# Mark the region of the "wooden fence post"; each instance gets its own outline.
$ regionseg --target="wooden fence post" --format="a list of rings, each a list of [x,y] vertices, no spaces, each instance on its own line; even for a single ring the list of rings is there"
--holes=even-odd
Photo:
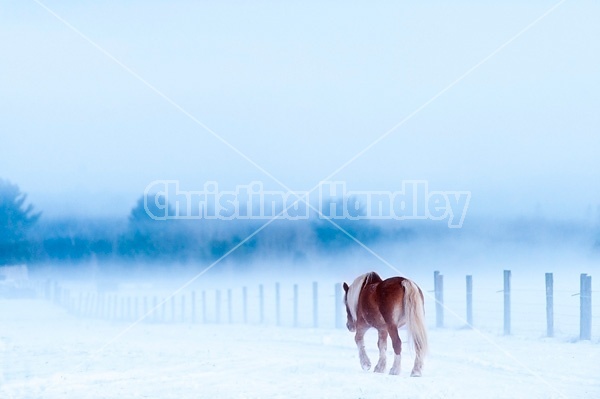
[[[112,303],[113,296],[111,295],[107,295],[106,312],[106,319],[109,320],[111,319]],[[79,314],[81,311],[81,292],[79,295]]]
[[[119,298],[117,294],[115,294],[113,298],[114,299],[113,308],[113,320],[118,320],[118,310]],[[87,296],[86,297],[87,299]]]
[[[232,293],[232,289],[228,289],[227,293],[228,309],[228,323],[233,323],[233,316]]]
[[[504,297],[504,335],[510,335],[511,331],[511,297],[510,299],[511,291],[511,270],[504,270],[504,291],[503,289]]]
[[[342,291],[342,286],[340,283],[336,283],[334,287],[335,297],[335,327],[339,329],[339,328],[343,328],[343,319],[342,317],[343,313],[342,304],[343,306]]]
[[[547,337],[553,337],[554,335],[553,299],[553,273],[545,273],[546,302],[546,309],[547,331]]]
[[[434,290],[435,294],[434,294],[436,305],[436,328],[443,328],[444,323],[443,290],[443,275],[438,271],[434,271]]]
[[[472,275],[467,275],[466,278],[466,316],[468,327],[472,328],[473,324],[473,314],[472,291]]]
[[[276,325],[279,326],[281,325],[281,315],[280,311],[281,307],[280,300],[280,283],[276,283],[275,286],[275,301]]]
[[[193,291],[191,293],[191,323],[194,324],[196,323],[196,293],[197,292]]]
[[[248,298],[247,287],[244,286],[242,292],[243,299],[242,297],[243,303],[243,321],[244,323],[248,323],[248,301],[247,303]]]
[[[207,323],[207,310],[206,295],[206,291],[203,290],[202,293],[202,319],[203,323]]]
[[[121,310],[120,311],[120,320],[126,320],[126,299],[125,297],[121,297],[120,306]]]
[[[99,293],[95,292],[97,293],[94,293],[94,306],[92,309],[92,317],[97,318],[99,315],[99,306],[101,298]]]
[[[215,297],[216,297],[215,304],[216,323],[219,324],[221,321],[221,292],[220,290],[216,290]]]
[[[82,310],[82,316],[87,317],[88,315],[89,300],[90,294],[89,292],[86,292],[84,298]]]
[[[58,305],[60,304],[60,287],[58,283],[58,282],[55,281],[53,287],[54,287],[53,292],[53,302]]]
[[[259,287],[259,316],[260,314],[259,320],[260,324],[264,324],[265,320],[264,315],[264,288],[262,284],[260,284]]]
[[[144,296],[143,299],[143,317],[144,317],[146,322],[150,321],[149,320],[148,307],[148,300],[147,296]]]
[[[313,282],[313,326],[314,328],[318,328],[318,284],[317,282]]]
[[[44,287],[44,295],[46,300],[50,301],[52,297],[51,294],[52,288],[52,281],[48,279],[49,280],[46,280]]]
[[[591,340],[591,277],[584,273],[580,274],[580,340]]]
[[[293,289],[293,325],[294,327],[298,327],[298,309],[299,295],[298,284],[294,284]]]
[[[170,305],[171,315],[170,320],[173,324],[176,320],[176,314],[175,305],[176,307],[175,301],[175,297],[173,294],[170,298]]]
[[[185,321],[185,317],[186,313],[185,309],[186,305],[185,294],[182,294],[181,297],[181,312],[180,319],[183,324]]]
[[[152,307],[153,315],[153,320],[154,322],[158,322],[158,300],[156,296],[154,296],[153,299]]]
[[[83,294],[81,291],[78,296],[78,307],[77,305],[78,310],[78,314],[80,317],[83,316]]]

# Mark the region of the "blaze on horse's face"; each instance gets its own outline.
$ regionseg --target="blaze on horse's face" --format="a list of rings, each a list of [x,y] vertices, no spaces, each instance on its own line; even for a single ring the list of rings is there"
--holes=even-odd
[[[344,301],[346,309],[347,315],[347,321],[346,325],[349,331],[351,332],[355,332],[356,330],[356,323],[351,314],[350,310],[348,306],[347,299],[349,287],[344,281],[343,286],[343,288],[345,292],[344,297]]]

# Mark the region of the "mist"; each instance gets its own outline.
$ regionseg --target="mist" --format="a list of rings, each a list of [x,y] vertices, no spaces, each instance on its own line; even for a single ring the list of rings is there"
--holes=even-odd
[[[279,185],[160,95],[165,96],[293,190],[308,190],[505,43],[553,4],[543,1],[527,3],[443,5],[435,2],[421,4],[277,5],[271,3],[214,5],[174,2],[166,12],[160,4],[106,2],[102,5],[66,5],[47,3],[49,8],[102,49],[135,72],[134,76],[35,3],[10,4],[0,16],[7,36],[19,39],[2,41],[2,106],[0,168],[2,177],[16,182],[48,216],[80,215],[125,216],[151,180],[176,178],[190,189],[198,189],[207,181],[217,181],[226,187],[262,180],[267,188],[282,189]],[[597,215],[598,199],[598,101],[598,53],[597,3],[564,4],[528,30],[331,179],[345,181],[355,190],[396,190],[404,180],[425,179],[438,189],[470,190],[473,194],[472,214],[513,216],[530,215],[539,210],[552,217],[583,218],[589,206]]]
[[[38,0],[4,4],[0,13],[0,206],[0,398],[132,397],[179,398],[248,397],[398,397],[514,397],[531,398],[599,396],[600,385],[594,376],[600,351],[597,285],[600,258],[600,80],[599,3],[591,1],[471,2],[345,2],[309,3],[244,2],[64,2]],[[377,308],[388,329],[399,329],[404,367],[401,371],[397,342],[380,346],[376,325],[356,316],[363,305],[347,302],[347,286],[373,271],[383,280],[400,276],[415,283],[417,303],[402,299],[391,323]],[[419,314],[430,343],[422,378],[408,378],[407,366],[417,357],[410,315]],[[371,327],[364,339],[346,330],[364,321]],[[367,357],[380,360],[374,370],[397,375],[372,375]]]

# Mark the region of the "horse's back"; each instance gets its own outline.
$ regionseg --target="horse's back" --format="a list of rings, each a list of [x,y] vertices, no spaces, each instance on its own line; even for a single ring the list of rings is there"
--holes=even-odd
[[[403,283],[407,279],[403,277],[391,277],[379,283],[376,289],[377,300],[380,312],[387,325],[388,324],[402,325],[405,314],[403,304],[405,291]]]

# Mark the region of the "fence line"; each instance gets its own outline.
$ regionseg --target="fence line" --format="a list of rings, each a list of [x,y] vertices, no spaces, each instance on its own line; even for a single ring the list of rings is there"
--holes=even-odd
[[[288,291],[279,283],[274,283],[268,296],[264,284],[260,284],[251,296],[248,287],[244,286],[237,290],[229,288],[223,294],[221,289],[192,291],[175,296],[162,297],[147,292],[136,295],[129,293],[112,293],[92,291],[82,292],[64,287],[55,280],[38,285],[40,295],[51,302],[65,308],[74,315],[114,321],[131,322],[145,315],[144,323],[252,323],[311,327],[318,328],[324,325],[344,329],[346,312],[343,302],[343,291],[340,283],[322,287],[316,282],[301,292],[299,283],[287,287]],[[579,340],[592,340],[592,328],[598,329],[598,319],[592,319],[592,298],[593,294],[591,276],[580,274],[580,290],[574,293],[570,290],[555,290],[553,273],[545,273],[545,290],[514,290],[511,285],[512,273],[506,269],[503,273],[503,289],[495,292],[502,293],[502,300],[474,298],[474,288],[477,284],[472,275],[466,275],[463,301],[451,298],[444,303],[444,275],[439,271],[434,272],[435,327],[444,328],[444,307],[450,305],[461,306],[464,302],[467,326],[478,326],[477,317],[498,318],[498,313],[502,311],[503,334],[508,335],[513,333],[513,300],[517,316],[533,311],[545,312],[545,336],[554,337],[557,330],[561,331],[561,323],[566,319],[575,319],[578,315],[565,313],[564,309],[574,309],[574,305],[555,303],[557,294],[563,298],[579,296]],[[540,299],[539,303],[528,301],[516,301],[512,294],[530,292]],[[473,309],[476,304],[496,305],[480,315]],[[446,293],[460,293],[459,289],[450,289]],[[284,315],[292,319],[284,322]],[[327,318],[321,319],[321,314],[326,314]],[[310,306],[300,307],[307,302]]]

